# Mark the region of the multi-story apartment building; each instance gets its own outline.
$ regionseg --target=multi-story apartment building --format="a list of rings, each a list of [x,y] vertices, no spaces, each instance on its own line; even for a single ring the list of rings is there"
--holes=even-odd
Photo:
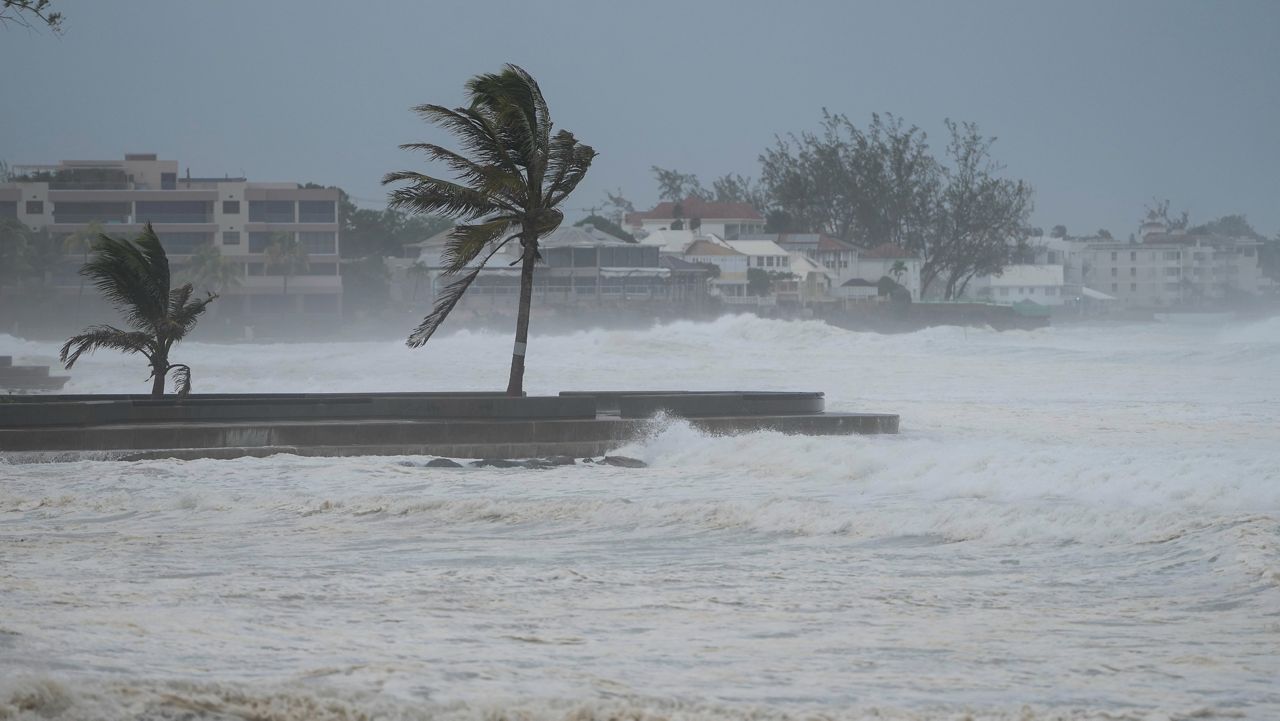
[[[35,231],[45,230],[60,245],[68,235],[86,233],[96,222],[110,236],[135,237],[150,221],[177,271],[203,248],[213,248],[239,271],[239,282],[223,289],[215,309],[223,313],[266,313],[291,310],[318,313],[340,313],[342,282],[339,272],[338,189],[302,188],[297,183],[255,183],[242,178],[196,178],[179,175],[177,160],[159,160],[155,154],[127,154],[123,161],[65,161],[49,166],[13,166],[9,182],[0,183],[0,217],[10,216]],[[307,254],[306,267],[295,269],[287,280],[268,260],[266,249],[280,235],[297,237]],[[81,257],[73,253],[53,276],[52,283],[65,288],[78,287]]]
[[[1133,307],[1152,308],[1207,305],[1230,298],[1234,293],[1258,293],[1262,277],[1259,262],[1259,243],[1251,239],[1164,233],[1148,233],[1140,243],[1092,244],[1080,253],[1083,285],[1116,297],[1121,303]]]

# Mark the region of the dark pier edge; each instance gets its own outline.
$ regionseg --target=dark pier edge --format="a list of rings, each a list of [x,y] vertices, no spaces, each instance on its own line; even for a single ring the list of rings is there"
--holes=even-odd
[[[807,435],[897,434],[899,417],[891,414],[825,412],[822,392],[754,392],[602,391],[562,393],[557,396],[516,397],[479,393],[214,394],[159,398],[125,395],[68,395],[16,396],[0,399],[0,455],[14,462],[82,459],[227,458],[285,453],[328,456],[371,455],[428,455],[468,458],[525,458],[556,455],[599,456],[655,431],[654,417],[680,418],[706,433],[735,434],[766,430]]]

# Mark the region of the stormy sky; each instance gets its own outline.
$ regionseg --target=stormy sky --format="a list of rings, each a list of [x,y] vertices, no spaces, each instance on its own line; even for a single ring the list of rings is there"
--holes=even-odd
[[[873,111],[891,111],[924,128],[940,152],[944,117],[975,121],[998,139],[996,157],[1036,188],[1036,225],[1066,224],[1074,234],[1104,227],[1126,237],[1154,195],[1200,220],[1242,211],[1268,236],[1280,230],[1280,48],[1280,2],[1236,0],[1217,2],[847,2],[843,1],[551,2],[358,2],[330,0],[225,0],[210,2],[57,0],[67,19],[63,37],[11,27],[0,29],[3,107],[0,117],[0,158],[12,163],[49,162],[64,158],[121,158],[125,152],[156,152],[198,175],[245,175],[256,180],[299,180],[341,185],[367,207],[383,204],[382,173],[421,165],[396,144],[443,137],[406,111],[417,102],[460,103],[465,79],[513,61],[534,72],[551,104],[554,118],[602,153],[570,205],[571,220],[616,187],[642,206],[657,196],[649,167],[654,164],[697,173],[707,182],[726,171],[756,175],[758,154],[777,134],[815,128],[823,106],[865,121]]]

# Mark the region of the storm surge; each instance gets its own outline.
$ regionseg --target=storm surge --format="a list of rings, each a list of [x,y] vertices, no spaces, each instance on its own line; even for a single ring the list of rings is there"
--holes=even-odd
[[[1220,327],[1080,326],[1007,333],[953,327],[883,336],[744,316],[631,331],[592,330],[533,338],[528,381],[531,393],[614,388],[823,390],[830,409],[901,412],[903,433],[896,437],[705,436],[676,419],[658,423],[652,435],[620,451],[650,463],[642,470],[583,464],[546,469],[428,468],[424,457],[299,458],[0,465],[0,718],[521,719],[936,718],[1273,718],[1280,714],[1278,635],[1280,595],[1280,322]],[[504,382],[510,336],[460,331],[412,352],[397,342],[182,346],[199,391],[494,390]],[[102,354],[78,363],[67,392],[139,392],[146,372],[132,359]],[[56,346],[0,336],[0,353],[47,363]]]

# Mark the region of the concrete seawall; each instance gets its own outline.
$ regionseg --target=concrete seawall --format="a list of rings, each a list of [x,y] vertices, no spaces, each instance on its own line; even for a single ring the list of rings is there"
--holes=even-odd
[[[12,461],[72,460],[80,458],[227,457],[268,455],[283,452],[304,455],[431,455],[451,457],[522,458],[557,455],[592,456],[604,454],[655,430],[654,415],[682,418],[706,433],[731,434],[765,430],[808,435],[839,435],[897,433],[898,416],[883,414],[825,414],[822,393],[667,393],[610,391],[516,398],[493,394],[319,394],[191,396],[186,398],[51,396],[10,399],[0,404],[0,453]]]

